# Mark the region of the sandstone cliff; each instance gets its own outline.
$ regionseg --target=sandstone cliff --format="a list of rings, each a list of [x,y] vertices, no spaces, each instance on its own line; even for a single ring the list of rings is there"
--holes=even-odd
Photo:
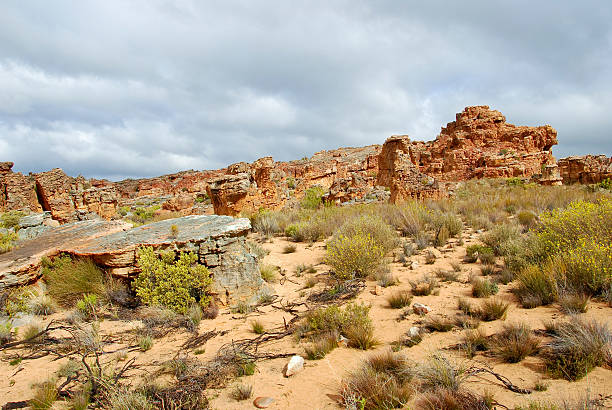
[[[565,184],[579,183],[586,184],[599,183],[608,178],[612,179],[612,157],[609,158],[604,155],[593,156],[595,155],[587,155],[585,156],[571,156],[566,158],[560,159],[558,163],[561,176]]]

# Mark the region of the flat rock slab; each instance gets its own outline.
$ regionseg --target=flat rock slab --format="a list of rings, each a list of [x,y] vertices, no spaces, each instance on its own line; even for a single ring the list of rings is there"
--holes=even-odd
[[[66,224],[49,230],[33,240],[25,242],[18,248],[0,256],[0,289],[10,286],[21,285],[33,282],[39,278],[41,259],[45,256],[52,256],[64,252],[79,256],[91,257],[97,264],[103,267],[116,270],[134,271],[136,249],[142,246],[152,246],[157,249],[172,247],[177,249],[194,251],[200,255],[202,248],[209,252],[217,252],[221,255],[225,246],[241,236],[242,242],[250,229],[250,222],[247,218],[238,219],[227,216],[209,215],[193,215],[184,217],[166,220],[134,228],[130,225],[119,221],[110,222],[100,220],[84,221]],[[252,283],[256,288],[259,283]],[[216,260],[224,259],[219,256]]]

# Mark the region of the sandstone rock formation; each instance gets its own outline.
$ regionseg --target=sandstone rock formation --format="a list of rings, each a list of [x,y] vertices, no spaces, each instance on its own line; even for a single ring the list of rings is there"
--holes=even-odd
[[[608,178],[612,179],[612,157],[608,157],[604,155],[588,155],[584,156],[572,156],[558,160],[560,174],[563,179],[563,183],[567,184],[578,183],[586,184],[599,183]]]
[[[82,257],[88,257],[111,274],[129,277],[137,276],[136,251],[141,246],[152,246],[157,252],[168,248],[197,252],[201,263],[209,267],[213,275],[213,290],[223,302],[230,303],[236,300],[247,300],[251,302],[257,299],[265,287],[258,270],[257,258],[249,252],[245,238],[250,229],[249,219],[236,219],[227,216],[207,215],[193,215],[154,223],[130,229],[130,225],[118,221],[112,222],[93,220],[70,223],[50,230],[13,251],[0,255],[0,289],[9,286],[20,285],[33,282],[39,278],[41,260],[43,256],[52,256],[63,252]],[[173,224],[179,230],[173,233]]]
[[[34,212],[51,211],[53,218],[63,223],[85,218],[94,213],[106,219],[113,218],[118,206],[144,206],[160,204],[163,212],[179,212],[183,214],[200,214],[211,213],[233,215],[252,213],[261,208],[276,209],[298,203],[308,188],[317,185],[327,191],[325,199],[338,203],[366,201],[386,198],[385,187],[393,201],[444,195],[446,186],[467,179],[489,177],[527,177],[544,172],[543,183],[558,183],[554,165],[551,147],[557,143],[555,130],[549,126],[531,127],[510,125],[500,112],[485,106],[466,107],[444,128],[436,139],[428,142],[412,141],[406,136],[393,136],[384,144],[317,152],[310,158],[287,162],[276,162],[269,156],[250,163],[240,162],[219,170],[203,171],[186,171],[159,177],[115,182],[69,177],[58,169],[28,177],[12,173],[10,163],[0,163],[0,211],[25,208]],[[560,166],[561,174],[573,173],[581,181],[595,179],[597,161],[588,160],[579,171],[575,162]],[[213,210],[202,203],[209,197]]]

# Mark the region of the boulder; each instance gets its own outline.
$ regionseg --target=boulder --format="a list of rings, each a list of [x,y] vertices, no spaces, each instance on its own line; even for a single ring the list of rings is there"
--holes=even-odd
[[[123,222],[111,222],[100,220],[92,220],[69,223],[56,228],[51,228],[40,236],[7,253],[0,255],[0,288],[34,282],[40,277],[40,265],[42,257],[66,253],[76,256],[90,258],[98,265],[113,274],[130,277],[137,275],[136,256],[137,249],[142,246],[151,246],[157,251],[168,249],[197,252],[201,263],[209,268],[213,276],[212,291],[229,303],[236,300],[252,302],[258,299],[259,295],[266,290],[258,270],[258,262],[255,255],[250,253],[245,242],[245,238],[250,229],[249,219],[236,219],[228,216],[206,215],[193,215],[179,218],[166,220],[134,228]],[[172,226],[176,226],[179,233],[173,234]]]
[[[414,302],[412,306],[414,314],[424,315],[430,313],[432,309],[428,306],[417,302]]]

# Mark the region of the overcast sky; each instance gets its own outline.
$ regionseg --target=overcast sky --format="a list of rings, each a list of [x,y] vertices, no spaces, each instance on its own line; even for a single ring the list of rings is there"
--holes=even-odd
[[[154,176],[186,169],[216,169],[237,161],[251,161],[270,154],[277,160],[300,159],[322,149],[383,143],[390,134],[409,134],[414,140],[430,140],[467,105],[488,105],[503,112],[509,122],[521,125],[551,124],[559,132],[559,145],[552,149],[557,158],[575,154],[600,153],[612,156],[612,0],[488,1],[399,1],[395,0],[219,1],[104,0],[94,1],[3,0],[0,4],[0,161],[15,161],[15,170],[26,172],[62,167],[68,174],[111,178]]]

